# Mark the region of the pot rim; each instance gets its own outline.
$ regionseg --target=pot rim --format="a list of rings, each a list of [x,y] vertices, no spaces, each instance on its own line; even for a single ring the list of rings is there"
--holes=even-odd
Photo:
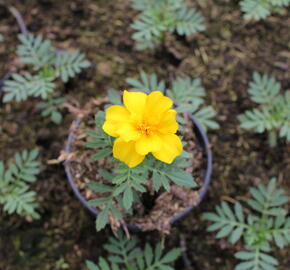
[[[208,137],[205,131],[199,122],[195,118],[192,114],[187,114],[193,123],[194,127],[193,128],[196,135],[199,143],[203,149],[205,153],[206,163],[206,167],[203,173],[203,183],[201,187],[195,204],[187,207],[182,211],[178,214],[173,217],[170,221],[170,225],[172,224],[186,215],[193,209],[198,206],[204,197],[208,189],[211,180],[212,168],[212,153],[211,148]],[[77,187],[72,174],[70,163],[67,159],[64,163],[65,171],[67,176],[68,182],[74,193],[74,194],[85,208],[92,214],[95,216],[97,216],[99,212],[97,209],[88,205],[88,201],[84,198],[80,191]],[[70,131],[67,141],[65,145],[65,152],[70,153],[71,144],[74,138],[74,133]],[[134,224],[127,224],[127,227],[132,231],[143,231],[138,225]],[[81,123],[82,119],[77,119],[73,125],[72,130],[76,129]]]

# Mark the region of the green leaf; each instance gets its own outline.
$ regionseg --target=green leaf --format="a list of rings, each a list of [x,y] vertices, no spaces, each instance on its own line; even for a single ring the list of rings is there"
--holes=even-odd
[[[252,269],[254,267],[255,263],[254,261],[246,261],[248,262],[243,262],[238,264],[235,268],[235,270],[245,270]]]
[[[143,71],[140,72],[140,76],[141,80],[140,81],[136,79],[132,78],[128,78],[127,77],[126,82],[132,86],[132,88],[130,90],[136,91],[147,92],[147,93],[153,91],[160,91],[164,93],[166,88],[165,86],[165,82],[163,80],[159,81],[158,81],[156,73],[148,74],[147,74]]]
[[[105,193],[110,192],[112,191],[112,187],[99,183],[95,182],[89,182],[87,185],[90,189],[96,192],[101,193]]]
[[[164,264],[165,263],[169,263],[174,261],[179,257],[181,253],[181,249],[177,248],[175,248],[173,249],[166,254],[160,261],[161,262]]]
[[[36,97],[40,97],[43,99],[47,99],[53,92],[55,88],[55,84],[53,82],[53,77],[45,78],[38,75],[33,76],[27,72],[21,75],[15,73],[11,75],[11,79],[4,82],[3,90],[5,95],[4,94],[3,102],[9,102],[14,99],[18,102],[25,100],[27,100],[29,96]]]
[[[108,204],[111,200],[110,198],[104,197],[106,198],[93,199],[88,201],[88,205],[91,206],[95,207],[104,205]]]
[[[280,94],[279,93],[281,88],[281,83],[277,82],[275,78],[268,77],[268,75],[264,74],[263,76],[256,72],[254,72],[253,77],[253,81],[250,83],[248,91],[251,96],[251,100],[259,104],[270,103],[272,102],[275,97]]]
[[[145,259],[147,267],[148,267],[152,264],[153,260],[153,251],[151,246],[147,243],[145,247]]]
[[[86,265],[89,270],[100,270],[98,266],[91,261],[87,260],[86,261]]]
[[[98,150],[99,151],[92,156],[92,160],[96,161],[97,160],[104,158],[108,156],[112,153],[112,149],[110,148],[106,148],[102,149]]]
[[[60,77],[63,82],[66,83],[69,79],[70,78],[74,77],[76,74],[80,73],[82,69],[87,68],[91,65],[89,61],[85,59],[85,55],[81,54],[79,50],[74,50],[76,51],[65,51],[57,54],[54,60],[54,64],[55,68],[56,76]]]
[[[96,230],[99,231],[104,228],[107,223],[108,223],[109,219],[108,214],[109,216],[109,209],[107,206],[105,209],[100,212],[97,216],[96,223]]]
[[[243,223],[244,221],[244,216],[242,207],[240,203],[238,202],[236,203],[235,204],[235,213],[239,221]]]
[[[38,70],[52,63],[54,58],[56,54],[54,49],[52,48],[51,43],[49,40],[44,40],[42,36],[35,36],[31,34],[27,35],[21,34],[18,37],[22,44],[18,46],[17,50],[17,54],[21,57],[21,61],[26,64],[31,64],[35,68],[33,69]]]
[[[233,244],[237,242],[241,237],[244,231],[244,228],[242,227],[237,227],[232,233],[230,237],[230,242]]]
[[[185,6],[181,6],[177,13],[176,30],[179,35],[186,35],[188,36],[205,30],[205,26],[203,23],[204,19],[201,13],[198,11],[194,9],[189,9],[189,8]]]
[[[111,103],[115,105],[122,105],[121,97],[120,92],[117,91],[113,89],[109,89],[108,92],[108,96]]]
[[[125,190],[125,191],[123,195],[123,202],[125,209],[130,209],[132,205],[133,201],[133,193],[131,188],[129,187],[128,186]]]
[[[158,192],[162,184],[161,178],[159,176],[157,172],[153,172],[152,178],[153,186],[154,190]]]
[[[174,170],[167,172],[166,175],[171,180],[176,184],[181,186],[192,187],[196,187],[197,185],[193,179],[193,177],[188,173],[184,171],[180,170]]]
[[[241,251],[236,253],[235,254],[235,258],[242,259],[242,260],[246,260],[253,259],[255,257],[255,253],[253,252],[245,251]]]

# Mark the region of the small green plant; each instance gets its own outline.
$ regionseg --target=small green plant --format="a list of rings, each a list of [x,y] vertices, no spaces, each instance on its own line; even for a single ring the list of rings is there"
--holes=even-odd
[[[242,0],[240,3],[241,10],[244,12],[244,18],[247,19],[252,19],[257,20],[264,19],[269,16],[270,16],[272,12],[278,12],[282,10],[282,9],[290,4],[290,0]]]
[[[259,107],[248,111],[238,117],[242,128],[247,129],[252,129],[258,133],[262,133],[265,131],[269,131],[269,139],[268,139],[270,146],[275,146],[277,143],[277,134],[280,138],[285,137],[287,141],[290,141],[290,91],[286,91],[284,95],[280,93],[281,89],[281,84],[274,79],[265,74],[263,76],[254,71],[253,80],[250,84],[248,90],[252,101],[260,105]]]
[[[64,102],[63,98],[57,97],[55,92],[56,86],[55,81],[58,77],[65,83],[83,69],[89,67],[90,63],[85,58],[84,54],[81,54],[78,50],[74,51],[66,51],[60,52],[52,46],[50,40],[45,40],[40,36],[35,36],[31,34],[27,36],[20,34],[19,39],[21,42],[17,49],[17,54],[20,58],[21,62],[33,66],[34,75],[28,72],[20,74],[15,73],[11,75],[11,79],[5,81],[3,90],[5,94],[3,100],[5,102],[9,102],[14,99],[18,102],[28,99],[30,97],[40,98],[46,101],[38,106],[42,111],[42,116],[51,118],[54,123],[60,123],[62,119],[62,115],[59,111],[60,105]]]
[[[212,119],[216,116],[215,110],[210,106],[204,106],[205,100],[205,91],[201,84],[201,80],[199,78],[195,79],[192,79],[188,77],[178,77],[172,82],[171,87],[167,88],[166,84],[163,80],[159,81],[155,73],[147,74],[141,70],[140,75],[140,80],[133,78],[127,78],[126,82],[132,86],[131,90],[138,91],[142,91],[142,89],[149,89],[149,91],[159,90],[167,95],[175,102],[176,108],[177,113],[192,113],[199,122],[205,130],[210,129],[219,129],[219,124]],[[177,116],[177,120],[180,125],[186,124],[184,120],[181,116]]]
[[[239,202],[235,202],[233,210],[226,201],[216,208],[216,213],[206,213],[204,217],[214,223],[208,227],[208,231],[218,231],[215,237],[219,238],[228,237],[228,241],[233,244],[236,242],[243,237],[245,250],[236,253],[235,257],[243,261],[236,266],[234,270],[275,270],[279,260],[268,254],[271,250],[271,242],[275,243],[277,247],[282,248],[290,243],[290,217],[287,217],[287,211],[281,206],[289,201],[289,197],[284,195],[284,189],[277,189],[276,179],[272,178],[267,186],[259,184],[257,188],[251,188],[250,192],[253,198],[246,201],[250,209],[244,209]],[[249,211],[251,208],[254,212],[253,214]]]
[[[4,162],[0,161],[0,202],[3,206],[3,210],[10,214],[16,213],[22,216],[28,216],[36,219],[40,217],[36,210],[38,204],[36,201],[36,193],[30,190],[29,184],[36,181],[36,176],[40,170],[39,168],[40,164],[37,160],[38,150],[34,150],[30,151],[25,150],[21,152],[14,155],[14,162],[9,163],[5,170]]]
[[[105,259],[100,256],[98,264],[96,264],[91,261],[86,261],[86,264],[89,270],[175,270],[169,265],[172,263],[178,258],[181,252],[179,248],[175,248],[170,251],[164,255],[162,255],[162,251],[161,244],[157,244],[155,248],[152,248],[147,242],[144,251],[137,247],[137,241],[135,238],[128,240],[124,235],[119,232],[117,238],[109,237],[109,243],[104,246],[106,250],[112,254]]]
[[[165,41],[166,33],[173,33],[175,32],[179,35],[191,35],[205,30],[205,26],[203,23],[204,19],[200,12],[197,11],[193,8],[191,9],[186,5],[184,0],[132,0],[133,4],[133,7],[141,12],[138,19],[132,24],[132,28],[137,31],[131,36],[137,43],[137,49],[142,50],[156,47],[160,42]]]

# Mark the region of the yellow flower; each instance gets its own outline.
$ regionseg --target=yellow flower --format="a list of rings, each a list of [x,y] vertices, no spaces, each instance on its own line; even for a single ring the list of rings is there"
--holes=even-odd
[[[125,163],[131,168],[136,166],[142,162],[148,153],[152,153],[155,158],[163,162],[170,164],[182,151],[182,143],[176,133],[178,129],[178,125],[176,121],[176,111],[171,108],[173,104],[172,100],[164,95],[159,91],[152,92],[148,95],[141,92],[129,92],[125,90],[123,96],[123,102],[125,106],[113,105],[106,110],[106,119],[102,129],[112,137],[117,137],[113,146],[113,156],[117,159]]]

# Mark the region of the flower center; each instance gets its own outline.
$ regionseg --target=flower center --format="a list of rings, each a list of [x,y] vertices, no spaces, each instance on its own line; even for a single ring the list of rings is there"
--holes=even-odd
[[[148,135],[146,136],[152,135],[153,131],[154,133],[155,128],[151,125],[147,124],[149,123],[141,122],[143,123],[139,123],[137,126],[137,130],[143,135]]]

